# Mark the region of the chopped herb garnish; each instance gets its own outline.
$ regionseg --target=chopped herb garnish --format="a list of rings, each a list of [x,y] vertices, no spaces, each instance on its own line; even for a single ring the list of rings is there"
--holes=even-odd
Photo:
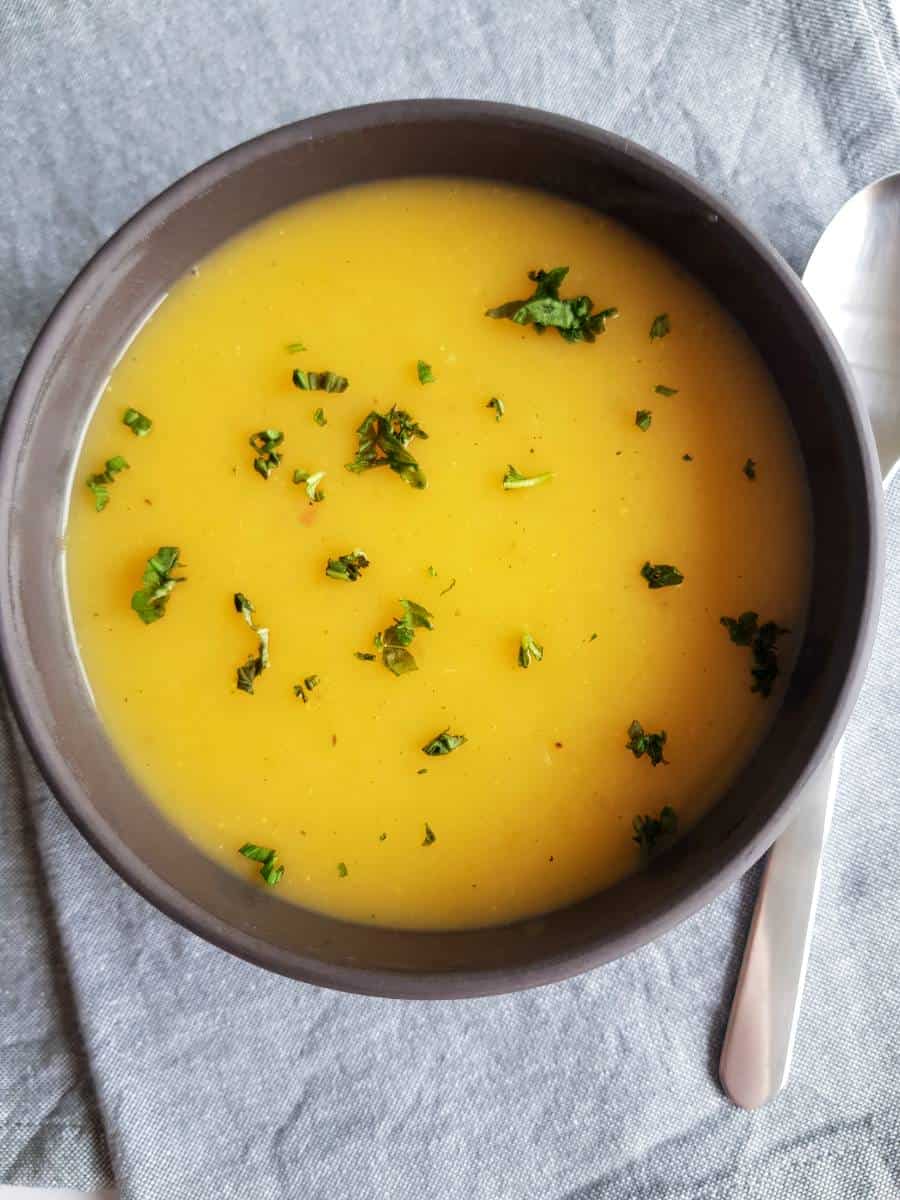
[[[414,639],[416,628],[433,629],[433,616],[423,606],[405,599],[400,601],[404,616],[395,619],[393,624],[382,632],[375,635],[374,642],[376,649],[381,652],[383,664],[397,676],[417,670],[416,660],[408,648]]]
[[[456,585],[457,581],[455,577],[454,577],[448,586],[442,590],[439,594],[441,597],[449,593]]]
[[[693,461],[693,457],[690,453],[686,453],[682,455],[682,460],[688,462]]]
[[[684,579],[683,574],[674,566],[667,564],[652,564],[648,561],[642,566],[640,574],[647,582],[651,590],[680,585]]]
[[[649,430],[652,420],[652,414],[651,410],[641,409],[636,411],[635,418],[635,425],[641,430],[645,432]]]
[[[655,392],[663,396],[670,397],[678,394],[678,389],[672,388],[658,383],[654,388]]]
[[[421,768],[417,770],[417,775],[423,775],[427,773],[428,773],[428,768]]]
[[[738,646],[750,646],[752,658],[751,675],[753,680],[751,691],[760,693],[764,698],[771,694],[778,671],[777,651],[776,642],[778,637],[791,631],[779,626],[772,620],[758,625],[758,613],[746,610],[736,619],[722,616],[719,621],[728,631],[732,642]]]
[[[361,576],[363,570],[369,566],[370,562],[364,552],[358,548],[351,552],[336,559],[328,559],[325,574],[331,578],[353,582],[357,581]]]
[[[320,677],[317,675],[312,675],[305,678],[302,684],[293,684],[293,691],[296,698],[301,698],[305,704],[308,702],[308,693],[312,691],[320,682]]]
[[[313,420],[318,426],[323,427],[327,424],[327,418],[323,408],[319,407],[314,410],[313,415]]]
[[[325,497],[325,492],[317,486],[325,475],[325,471],[311,473],[297,469],[293,474],[293,484],[305,484],[306,493],[310,504],[321,502]]]
[[[648,857],[666,841],[673,837],[677,829],[677,814],[671,806],[665,805],[657,818],[648,815],[636,816],[633,820],[633,841],[637,843],[643,856]]]
[[[587,641],[592,642],[597,639],[598,635],[595,631],[590,637]]]
[[[427,821],[424,826],[424,838],[421,844],[424,847],[432,845],[436,840],[436,836]]]
[[[379,836],[378,840],[384,842],[387,838],[387,834],[386,832],[382,832]]]
[[[248,441],[257,454],[252,467],[267,481],[273,470],[281,464],[282,456],[277,450],[284,440],[284,432],[273,429],[266,429],[253,434]]]
[[[307,348],[300,340],[286,345],[286,349],[288,353],[298,353],[307,350]]]
[[[438,572],[436,570],[432,565],[429,565],[428,572],[429,576],[433,577],[437,577]]]
[[[348,869],[345,863],[342,861],[337,864],[337,873],[339,877],[344,878],[348,876]]]
[[[526,476],[520,473],[513,465],[509,464],[502,481],[503,488],[508,490],[538,486],[551,480],[555,472],[547,472],[533,476]]]
[[[503,417],[505,413],[505,403],[498,397],[492,397],[486,405],[489,409],[495,409],[496,421],[500,421]]]
[[[467,739],[465,736],[451,734],[448,729],[431,739],[422,749],[423,753],[431,757],[444,756],[450,753],[460,746],[466,743]]]
[[[649,758],[652,765],[667,764],[667,760],[663,757],[663,749],[667,740],[667,736],[664,730],[657,733],[645,732],[640,722],[635,719],[628,728],[629,740],[625,747],[631,751],[637,759],[646,754]]]
[[[167,602],[177,583],[184,581],[184,577],[173,577],[171,572],[181,565],[178,561],[179,551],[178,547],[159,547],[155,555],[148,559],[143,575],[141,588],[132,594],[131,607],[145,624],[150,624],[165,616]]]
[[[555,328],[567,342],[595,342],[597,334],[605,332],[607,321],[619,315],[617,308],[608,308],[594,313],[592,299],[583,295],[565,299],[560,298],[559,289],[569,271],[569,267],[558,267],[547,271],[541,270],[529,271],[528,278],[537,285],[531,296],[522,300],[514,300],[487,310],[487,317],[511,320],[520,325],[533,324],[539,334],[549,327]]]
[[[144,437],[151,431],[152,425],[152,420],[137,410],[129,407],[125,411],[123,418],[123,422],[137,437]]]
[[[245,595],[239,592],[234,594],[234,605],[237,612],[241,614],[248,625],[258,636],[258,650],[256,655],[250,655],[244,665],[237,668],[237,686],[239,690],[252,695],[254,691],[253,684],[256,678],[270,665],[269,652],[269,629],[256,626],[253,619],[254,607]]]
[[[348,379],[332,371],[306,371],[299,369],[295,369],[292,374],[292,381],[298,389],[306,391],[323,391],[327,393],[343,393],[349,385]]]
[[[667,335],[671,330],[671,326],[668,314],[664,313],[654,318],[650,328],[650,340],[660,339]]]
[[[100,513],[107,505],[110,499],[108,485],[114,482],[116,477],[123,469],[128,469],[129,465],[122,456],[114,456],[106,461],[104,471],[90,475],[86,481],[88,487],[94,496],[95,510]]]
[[[418,380],[422,385],[436,381],[430,365],[423,360],[419,359],[416,366]]]
[[[368,652],[362,652],[358,651],[353,654],[358,659],[364,661],[375,661],[377,656],[375,654]]]
[[[275,850],[264,847],[251,843],[245,843],[237,852],[252,861],[260,863],[260,874],[268,886],[274,886],[278,884],[284,875],[284,867],[277,864],[277,854]]]
[[[756,471],[757,463],[752,458],[748,458],[745,463],[742,469],[747,479],[752,481],[756,479]]]
[[[428,435],[415,421],[407,411],[399,410],[394,406],[385,415],[371,411],[357,430],[358,446],[356,458],[345,466],[352,473],[359,473],[375,467],[387,466],[416,489],[423,489],[427,485],[425,476],[408,448],[414,438],[427,439]]]
[[[522,634],[518,654],[518,665],[523,668],[527,669],[532,661],[537,662],[542,660],[544,653],[543,647],[538,644],[528,632]]]

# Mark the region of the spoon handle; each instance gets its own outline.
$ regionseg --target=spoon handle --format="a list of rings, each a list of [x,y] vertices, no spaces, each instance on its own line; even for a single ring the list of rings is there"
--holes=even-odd
[[[797,805],[795,818],[769,852],[758,896],[730,1014],[719,1065],[720,1080],[731,1101],[745,1109],[756,1109],[769,1101],[781,1090],[788,1076],[806,972],[820,882],[822,855],[831,820],[841,750],[839,746],[834,756],[825,760],[807,781]]]

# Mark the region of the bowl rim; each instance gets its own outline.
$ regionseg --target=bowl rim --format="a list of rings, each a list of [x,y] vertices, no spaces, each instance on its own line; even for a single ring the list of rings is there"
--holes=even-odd
[[[130,886],[164,914],[216,946],[269,970],[314,984],[357,993],[402,998],[455,998],[499,994],[569,978],[642,946],[695,913],[751,867],[789,823],[798,794],[826,755],[836,746],[861,687],[875,633],[883,572],[884,542],[883,490],[873,435],[842,352],[825,321],[795,273],[766,239],[753,231],[733,208],[676,165],[626,138],[587,123],[538,109],[489,101],[446,98],[374,102],[315,115],[274,128],[227,150],[194,168],[150,200],[112,234],[80,270],[48,316],[21,367],[0,426],[0,670],[20,730],[44,780],[85,839]],[[842,393],[863,466],[869,533],[867,578],[849,664],[826,722],[803,770],[767,819],[734,849],[723,847],[715,865],[685,883],[666,908],[635,926],[626,921],[619,933],[525,966],[496,965],[443,972],[401,971],[324,963],[271,944],[224,921],[159,877],[94,809],[60,750],[28,682],[10,613],[10,517],[13,510],[15,451],[25,433],[35,397],[55,354],[57,336],[125,245],[138,243],[170,214],[232,173],[283,149],[322,138],[387,125],[423,121],[472,121],[572,136],[626,157],[681,188],[736,232],[757,259],[762,259],[814,332]]]

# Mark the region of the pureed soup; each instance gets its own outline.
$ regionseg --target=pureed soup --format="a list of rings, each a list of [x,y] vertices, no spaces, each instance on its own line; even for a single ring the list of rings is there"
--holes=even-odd
[[[257,886],[345,919],[414,928],[461,928],[505,922],[574,902],[638,869],[702,816],[736,777],[776,713],[800,639],[808,595],[811,531],[804,474],[787,412],[763,363],[728,313],[676,263],[613,220],[543,193],[482,182],[435,179],[378,183],[324,196],[280,213],[224,246],[176,285],[118,362],[89,426],[73,486],[67,535],[68,591],[80,652],[100,716],[126,764],[168,816],[208,853]]]

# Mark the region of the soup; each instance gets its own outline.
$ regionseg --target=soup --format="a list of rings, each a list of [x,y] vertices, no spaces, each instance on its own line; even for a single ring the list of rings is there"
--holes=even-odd
[[[100,717],[127,766],[171,820],[212,857],[284,898],[347,919],[409,928],[450,929],[509,922],[574,902],[641,868],[702,816],[736,777],[775,716],[799,644],[808,597],[811,531],[804,473],[785,406],[749,339],[707,291],[664,254],[610,218],[543,193],[485,182],[435,179],[383,182],[327,195],[279,213],[228,243],[176,284],[116,364],[89,424],[74,478],[66,536],[68,589],[75,637]]]

